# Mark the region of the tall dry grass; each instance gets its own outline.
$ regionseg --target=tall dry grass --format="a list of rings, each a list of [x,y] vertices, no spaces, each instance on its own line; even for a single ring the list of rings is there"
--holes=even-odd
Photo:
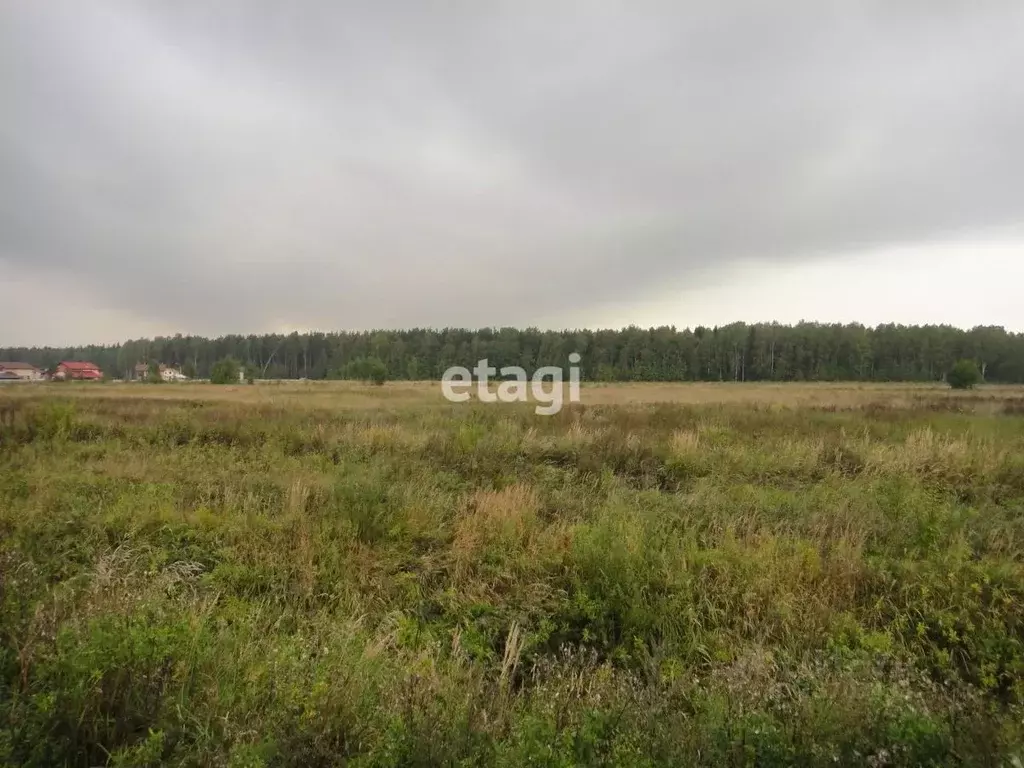
[[[1020,752],[1024,661],[1024,434],[1013,389],[954,396],[927,387],[740,387],[707,385],[586,387],[584,401],[546,419],[528,407],[445,404],[427,384],[375,388],[347,385],[266,387],[18,387],[0,437],[0,763],[14,765],[569,764],[1011,764]]]

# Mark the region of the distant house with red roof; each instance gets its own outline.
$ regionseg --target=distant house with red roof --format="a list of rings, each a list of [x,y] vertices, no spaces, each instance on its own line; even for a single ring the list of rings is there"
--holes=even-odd
[[[102,371],[94,364],[90,362],[74,361],[63,361],[58,364],[54,373],[54,378],[62,380],[102,380],[103,376]]]

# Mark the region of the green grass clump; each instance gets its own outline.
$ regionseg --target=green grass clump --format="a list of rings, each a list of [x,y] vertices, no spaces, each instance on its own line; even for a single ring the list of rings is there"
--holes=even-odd
[[[1024,758],[1024,424],[1012,410],[898,401],[838,409],[796,405],[628,404],[568,407],[552,418],[537,417],[529,406],[411,404],[395,407],[296,408],[286,404],[67,395],[54,389],[10,400],[0,444],[0,766],[575,765],[1014,765]]]

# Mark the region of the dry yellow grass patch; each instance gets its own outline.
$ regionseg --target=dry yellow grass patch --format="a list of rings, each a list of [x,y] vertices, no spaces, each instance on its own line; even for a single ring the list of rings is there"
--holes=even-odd
[[[346,424],[343,434],[343,438],[346,443],[366,447],[375,452],[390,451],[417,451],[423,449],[429,437],[425,431],[413,432],[406,428],[397,424],[375,424]]]
[[[521,482],[499,490],[478,490],[471,495],[466,510],[459,516],[453,547],[459,550],[476,551],[482,546],[497,539],[523,542],[534,525],[539,507],[539,501],[535,489]]]
[[[921,476],[949,475],[970,472],[988,473],[996,470],[1005,457],[1005,450],[997,449],[994,443],[980,439],[939,433],[928,427],[912,431],[901,445],[891,445],[864,442],[867,466],[875,471],[888,472],[894,471]]]
[[[580,419],[576,418],[567,431],[564,438],[573,445],[590,445],[597,441],[603,435],[603,430],[596,429],[584,426]]]
[[[286,506],[288,517],[293,521],[294,551],[293,562],[298,583],[302,593],[308,597],[312,593],[316,577],[314,534],[307,510],[308,501],[311,494],[311,486],[299,478],[290,485]]]
[[[538,519],[540,500],[534,488],[524,483],[518,483],[499,490],[479,490],[471,494],[456,519],[451,550],[459,572],[466,573],[480,563],[488,549],[493,549],[501,557],[534,549],[540,545]]]
[[[818,463],[826,444],[823,439],[786,438],[773,444],[769,458],[774,466],[804,476],[810,475]],[[751,449],[757,449],[756,444]]]
[[[672,453],[678,457],[690,457],[695,456],[700,453],[702,449],[700,436],[697,431],[688,429],[677,429],[672,434],[670,442]]]

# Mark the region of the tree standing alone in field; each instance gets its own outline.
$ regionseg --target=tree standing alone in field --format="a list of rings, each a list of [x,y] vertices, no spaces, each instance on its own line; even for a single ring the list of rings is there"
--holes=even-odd
[[[353,360],[345,367],[345,373],[347,378],[360,380],[377,385],[383,385],[387,378],[387,367],[378,357],[377,356],[361,357]]]
[[[211,369],[211,382],[217,384],[227,384],[238,383],[239,379],[240,363],[233,358],[225,358],[215,363]]]
[[[982,381],[982,376],[977,364],[970,360],[960,360],[953,367],[947,375],[947,383],[954,389],[970,389]]]

